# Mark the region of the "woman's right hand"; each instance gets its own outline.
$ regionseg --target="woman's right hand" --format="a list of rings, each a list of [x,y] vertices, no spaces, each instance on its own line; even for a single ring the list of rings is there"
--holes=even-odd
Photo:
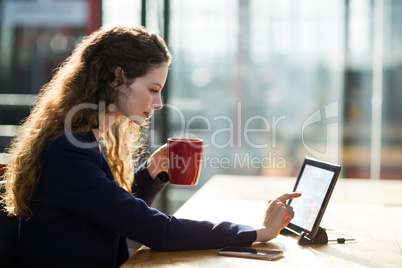
[[[281,196],[268,202],[268,207],[266,211],[265,218],[263,223],[264,227],[257,230],[257,237],[256,242],[265,242],[274,238],[278,236],[279,232],[286,226],[287,226],[294,216],[294,212],[292,207],[286,204],[286,201],[290,199],[296,198],[301,196],[301,193],[289,193]]]
[[[160,172],[166,171],[164,172],[168,172],[168,153],[167,144],[164,144],[164,145],[158,148],[149,158],[147,162],[147,168],[149,173],[153,180]]]

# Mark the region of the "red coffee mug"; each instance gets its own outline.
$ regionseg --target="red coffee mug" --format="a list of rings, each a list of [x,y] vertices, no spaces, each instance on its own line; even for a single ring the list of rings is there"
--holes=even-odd
[[[168,170],[170,181],[170,183],[174,184],[183,185],[197,185],[201,169],[202,162],[203,148],[203,140],[199,139],[185,138],[168,138],[168,150],[169,166]]]

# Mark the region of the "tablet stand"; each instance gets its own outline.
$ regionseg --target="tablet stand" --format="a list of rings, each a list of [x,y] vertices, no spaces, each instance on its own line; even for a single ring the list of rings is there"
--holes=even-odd
[[[311,240],[306,236],[304,232],[301,233],[298,240],[298,244],[301,245],[323,244],[327,244],[328,242],[328,237],[325,229],[321,227],[319,227],[315,236],[315,237]]]
[[[301,245],[323,244],[327,244],[328,242],[328,237],[325,229],[321,227],[319,227],[317,231],[316,235],[313,240],[310,240],[306,235],[306,233],[302,232],[300,235],[298,239],[298,244]],[[290,231],[286,228],[283,228],[280,233],[283,234],[295,234],[294,232]]]

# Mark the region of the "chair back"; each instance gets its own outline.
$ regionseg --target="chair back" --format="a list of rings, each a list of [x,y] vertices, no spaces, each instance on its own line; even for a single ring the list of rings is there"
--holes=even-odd
[[[0,207],[0,267],[17,267],[18,255],[18,248],[19,226],[19,218],[16,216],[8,216],[4,209],[3,203]],[[0,184],[0,191],[2,195],[5,191],[5,181],[1,179]]]
[[[5,171],[6,167],[6,165],[2,163],[0,163],[0,180],[2,180],[2,177]]]

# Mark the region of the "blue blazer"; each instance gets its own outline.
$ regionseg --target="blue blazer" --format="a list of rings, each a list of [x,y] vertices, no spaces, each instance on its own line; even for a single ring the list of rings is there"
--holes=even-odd
[[[49,145],[43,155],[43,170],[30,207],[34,215],[28,220],[20,220],[19,267],[117,267],[129,257],[125,237],[157,250],[165,251],[218,248],[230,245],[245,246],[251,245],[256,238],[256,231],[248,226],[224,222],[216,224],[206,221],[196,221],[176,218],[165,214],[149,206],[166,184],[167,178],[166,174],[161,174],[154,181],[150,176],[144,164],[136,170],[135,179],[138,189],[136,197],[122,188],[114,179],[107,160],[99,150],[93,132],[83,135],[73,135],[73,143],[65,136],[60,137]]]

